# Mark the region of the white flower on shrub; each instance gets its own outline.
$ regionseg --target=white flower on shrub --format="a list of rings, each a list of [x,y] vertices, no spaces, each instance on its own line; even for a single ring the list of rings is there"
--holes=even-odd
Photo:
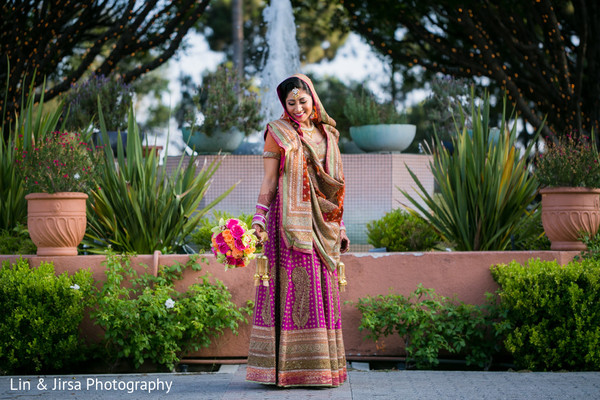
[[[165,306],[167,309],[174,308],[175,302],[170,298],[165,301]]]
[[[80,288],[81,287],[77,284],[73,284],[75,285],[71,285],[70,288],[75,290],[79,290]]]
[[[78,180],[80,177],[79,173],[75,173],[74,178],[74,179]]]

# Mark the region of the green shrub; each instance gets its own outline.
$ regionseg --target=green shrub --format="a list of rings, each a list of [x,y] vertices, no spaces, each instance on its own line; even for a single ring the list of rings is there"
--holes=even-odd
[[[506,115],[506,104],[503,110],[502,119],[497,136],[490,125],[489,114],[490,107],[489,96],[486,96],[481,107],[472,106],[469,119],[461,113],[456,125],[456,135],[452,137],[453,152],[449,152],[437,135],[434,139],[434,147],[427,150],[432,156],[430,168],[440,191],[439,202],[430,195],[414,173],[409,168],[409,173],[418,187],[417,197],[400,190],[414,207],[410,212],[422,214],[445,240],[454,244],[457,250],[468,251],[505,250],[511,246],[511,236],[518,232],[522,219],[537,194],[538,184],[531,172],[531,156],[535,139],[524,149],[518,147],[516,123],[509,127],[506,121],[512,118]]]
[[[368,243],[372,245],[376,248],[381,248],[385,247],[388,251],[426,251],[435,247],[442,240],[431,226],[419,216],[412,215],[399,209],[395,209],[380,219],[367,223],[367,231]]]
[[[212,246],[211,239],[212,234],[211,229],[216,226],[221,218],[225,219],[236,218],[244,222],[248,227],[252,227],[252,219],[253,215],[243,213],[238,216],[233,216],[233,214],[223,211],[213,211],[213,214],[211,218],[206,217],[201,219],[196,230],[190,235],[191,241],[201,252],[210,252],[211,246]]]
[[[202,268],[196,262],[196,257],[191,257],[187,265],[160,266],[158,277],[147,273],[139,274],[133,270],[128,256],[118,256],[111,253],[106,258],[106,280],[99,294],[97,309],[92,312],[91,316],[105,331],[103,346],[107,351],[106,359],[114,363],[124,360],[131,360],[136,368],[147,360],[172,369],[183,354],[209,346],[212,338],[219,336],[226,328],[236,332],[240,321],[245,321],[245,314],[251,313],[251,305],[239,308],[231,300],[231,295],[222,282],[210,283],[207,275],[203,275],[200,282],[192,285],[184,292],[178,292],[174,286],[174,281],[182,279],[184,268],[191,268],[198,271]]]
[[[90,305],[93,297],[93,279],[90,270],[81,270],[70,276],[66,272],[56,277],[53,264],[42,262],[38,268],[30,267],[27,260],[21,259],[12,265],[7,261],[3,262],[0,272],[0,374],[32,373],[60,371],[83,360],[85,354],[79,332],[79,326],[83,318],[86,307]]]
[[[352,126],[358,126],[378,124],[401,124],[406,123],[406,115],[398,112],[393,103],[382,104],[378,103],[373,94],[363,88],[358,96],[353,95],[347,96],[344,109],[344,114]]]
[[[483,306],[465,304],[454,299],[436,295],[433,289],[426,289],[420,284],[415,291],[408,296],[392,294],[383,296],[360,298],[356,306],[362,314],[359,330],[368,330],[367,338],[377,341],[382,337],[399,334],[405,344],[407,368],[429,368],[438,364],[441,351],[464,355],[468,365],[486,369],[490,366],[494,355],[501,349],[500,340],[501,331],[497,329],[495,321],[498,317],[498,310],[493,296],[488,294],[488,303]]]
[[[75,83],[67,93],[65,97],[65,102],[68,107],[68,114],[65,119],[65,125],[70,131],[86,129],[90,124],[94,122],[94,118],[97,114],[98,104],[98,98],[102,99],[102,110],[108,130],[113,131],[122,130],[127,128],[127,114],[134,94],[132,85],[124,83],[123,79],[117,74],[108,77],[103,75],[97,75],[94,73],[85,80]]]
[[[600,231],[594,235],[590,235],[589,233],[584,234],[579,238],[586,246],[586,250],[582,251],[579,256],[574,256],[576,261],[584,259],[593,260],[600,263]]]
[[[17,223],[17,226],[11,230],[0,230],[0,254],[16,254],[21,255],[36,254],[37,248],[29,236],[26,226]]]
[[[571,262],[563,267],[555,261],[530,260],[523,265],[516,262],[492,267],[492,276],[501,285],[500,294],[502,312],[506,317],[506,328],[509,332],[505,342],[506,348],[513,354],[516,364],[521,368],[533,370],[600,370],[600,264],[595,260],[585,260],[581,262]]]

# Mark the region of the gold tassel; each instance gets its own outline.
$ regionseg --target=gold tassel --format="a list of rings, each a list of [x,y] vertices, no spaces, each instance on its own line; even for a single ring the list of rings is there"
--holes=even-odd
[[[256,257],[256,272],[254,276],[254,280],[255,286],[259,286],[261,279],[263,286],[269,286],[268,263],[268,259],[265,255],[261,255]]]
[[[269,285],[269,278],[270,278],[268,273],[267,273],[262,276],[262,280],[263,286],[268,287]]]
[[[345,292],[345,287],[346,289],[347,282],[345,274],[345,265],[343,262],[339,262],[338,265],[338,278],[339,288],[340,292]]]
[[[254,284],[257,288],[260,284],[260,275],[257,273],[255,273],[254,276]]]

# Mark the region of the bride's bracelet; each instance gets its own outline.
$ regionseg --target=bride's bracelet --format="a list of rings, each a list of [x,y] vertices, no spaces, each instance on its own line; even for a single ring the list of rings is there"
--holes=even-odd
[[[253,226],[255,224],[261,226],[262,230],[266,230],[266,219],[264,215],[257,213],[253,216],[252,223]]]
[[[268,213],[269,209],[269,207],[264,205],[260,203],[257,203],[256,205],[256,209],[264,211],[265,214]]]

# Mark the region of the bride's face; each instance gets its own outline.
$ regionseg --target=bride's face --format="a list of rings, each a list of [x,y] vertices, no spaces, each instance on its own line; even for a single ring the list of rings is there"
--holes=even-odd
[[[312,98],[310,94],[303,89],[298,89],[296,88],[289,92],[286,98],[285,104],[287,112],[297,121],[302,124],[308,121],[312,112],[313,104]]]

